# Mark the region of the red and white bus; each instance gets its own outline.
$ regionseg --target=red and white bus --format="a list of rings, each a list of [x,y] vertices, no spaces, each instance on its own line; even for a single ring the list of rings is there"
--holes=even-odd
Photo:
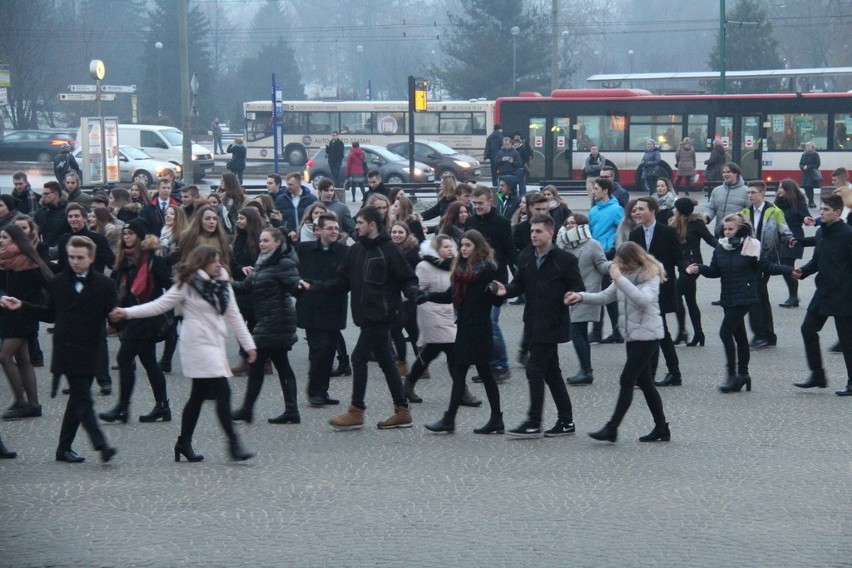
[[[659,143],[663,159],[674,168],[675,150],[684,137],[689,137],[697,151],[697,164],[703,180],[703,161],[707,159],[714,139],[722,141],[729,159],[741,165],[744,178],[776,181],[788,177],[800,182],[799,161],[805,142],[814,142],[821,158],[821,171],[826,184],[833,168],[852,166],[852,93],[834,93],[714,95],[656,95],[641,89],[586,89],[582,90],[555,90],[550,97],[531,92],[496,100],[494,121],[508,133],[519,131],[528,139],[535,155],[530,164],[530,181],[583,179],[583,167],[591,145],[597,145],[604,157],[616,165],[622,185],[635,185],[636,168],[646,147],[646,140],[651,137]]]

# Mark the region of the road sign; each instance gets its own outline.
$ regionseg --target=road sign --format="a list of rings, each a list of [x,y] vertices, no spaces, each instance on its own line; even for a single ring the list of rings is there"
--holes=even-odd
[[[69,85],[69,89],[73,92],[79,92],[92,93],[96,92],[96,85],[79,84],[75,85],[73,84]]]
[[[58,96],[61,101],[96,101],[96,94],[92,93],[60,93]],[[101,94],[100,100],[105,101],[115,101],[115,94],[110,93]]]
[[[127,86],[121,85],[101,85],[101,92],[106,93],[136,93],[136,85],[131,85]]]

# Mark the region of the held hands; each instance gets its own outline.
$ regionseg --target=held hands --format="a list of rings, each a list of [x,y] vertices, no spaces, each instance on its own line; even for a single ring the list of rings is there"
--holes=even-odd
[[[500,297],[505,297],[507,292],[505,286],[500,282],[495,280],[489,285],[489,289],[493,295]]]
[[[686,272],[691,275],[699,274],[699,270],[698,265],[699,264],[693,263],[686,268]]]
[[[806,226],[810,227],[815,225],[815,221],[813,217],[808,216],[803,219],[803,222]]]
[[[298,242],[298,234],[294,231],[290,231],[287,235],[291,242]]]
[[[252,349],[247,351],[247,359],[248,363],[253,363],[256,361],[257,357],[257,353],[256,349]]]
[[[797,268],[790,273],[791,277],[797,280],[801,279],[803,276],[801,269]]]
[[[622,272],[616,262],[614,262],[610,265],[609,272],[610,277],[614,280],[622,276]]]
[[[116,307],[108,314],[109,320],[115,322],[123,320],[127,317],[125,310],[119,307]]]
[[[14,297],[8,296],[2,296],[0,299],[0,307],[7,309],[12,311],[17,310],[22,306],[22,302],[18,299]]]
[[[582,301],[582,296],[576,292],[570,291],[564,295],[563,302],[567,305],[574,305]]]
[[[254,272],[254,268],[251,266],[246,266],[241,268],[244,275],[249,276]]]
[[[304,280],[299,280],[298,287],[300,290],[309,291],[311,288],[311,284],[308,282]]]

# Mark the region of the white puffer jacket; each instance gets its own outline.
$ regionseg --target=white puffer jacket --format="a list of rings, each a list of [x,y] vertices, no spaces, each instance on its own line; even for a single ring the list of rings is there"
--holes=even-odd
[[[658,299],[659,295],[660,279],[655,277],[649,280],[639,281],[639,271],[623,275],[615,280],[606,290],[596,293],[581,292],[582,303],[587,302],[594,305],[604,305],[617,300],[619,304],[619,330],[626,341],[647,341],[664,338],[663,322],[660,312]]]
[[[417,346],[422,346],[429,343],[454,343],[456,335],[455,312],[452,304],[440,304],[432,302],[427,302],[417,306],[417,320],[419,331]],[[427,292],[445,292],[450,286],[451,271],[443,270],[435,266],[428,259],[420,262],[415,269],[420,289]],[[426,241],[421,247],[421,254],[434,258],[436,254]]]

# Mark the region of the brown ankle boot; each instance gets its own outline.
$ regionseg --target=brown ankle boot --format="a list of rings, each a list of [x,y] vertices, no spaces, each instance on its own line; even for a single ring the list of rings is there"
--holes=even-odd
[[[231,368],[231,371],[234,376],[243,376],[247,374],[249,367],[249,363],[245,357],[240,357],[240,363],[236,366]]]
[[[394,406],[394,414],[387,419],[378,423],[377,426],[380,429],[405,428],[410,428],[412,425],[412,421],[410,409],[402,406]]]
[[[409,372],[409,368],[406,362],[404,361],[398,361],[400,360],[396,361],[396,365],[399,373],[402,377],[404,377],[408,376]]]
[[[423,371],[420,378],[423,379],[427,379],[431,378],[431,375],[428,367],[423,370]]]
[[[364,420],[364,410],[358,408],[350,404],[347,411],[344,414],[331,418],[329,422],[333,429],[340,431],[359,429],[363,428]]]

